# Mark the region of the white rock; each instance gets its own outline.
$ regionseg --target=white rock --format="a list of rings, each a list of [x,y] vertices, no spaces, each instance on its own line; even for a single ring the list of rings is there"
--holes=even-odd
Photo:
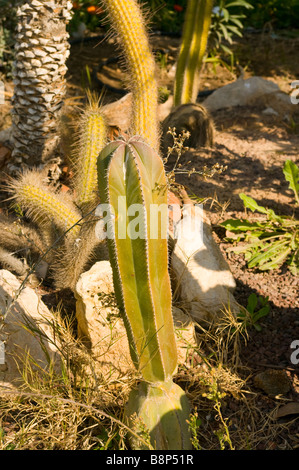
[[[279,91],[278,85],[271,81],[258,77],[251,77],[247,79],[238,78],[239,79],[214,91],[212,94],[201,103],[204,106],[210,111],[236,106],[245,106],[267,94]]]
[[[54,320],[51,313],[31,287],[25,287],[19,292],[21,284],[19,280],[13,274],[6,270],[0,270],[0,320],[2,320],[2,327],[0,330],[0,342],[4,343],[5,355],[4,359],[0,365],[0,395],[1,393],[1,385],[16,387],[21,384],[21,377],[24,360],[30,356],[34,362],[31,366],[33,370],[43,369],[47,370],[49,366],[46,353],[58,368],[60,361],[58,350],[55,344],[53,332],[50,322]]]
[[[183,211],[183,216],[177,227],[180,228],[180,233],[175,242],[175,246],[171,258],[171,265],[176,281],[176,289],[179,294],[180,301],[184,307],[195,321],[210,321],[218,315],[226,308],[230,307],[232,311],[239,311],[238,306],[233,296],[233,291],[236,284],[228,265],[213,237],[210,224],[200,205],[186,205]]]

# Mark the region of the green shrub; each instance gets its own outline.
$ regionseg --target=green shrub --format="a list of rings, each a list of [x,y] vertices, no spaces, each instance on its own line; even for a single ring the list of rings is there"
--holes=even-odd
[[[230,251],[240,252],[244,252],[249,268],[258,268],[262,271],[275,269],[281,266],[286,262],[290,270],[294,274],[299,274],[299,222],[295,217],[279,216],[271,209],[258,205],[256,201],[242,192],[240,195],[245,207],[253,212],[257,211],[265,216],[263,220],[257,220],[253,222],[246,219],[229,219],[220,224],[223,228],[236,235],[237,241],[249,242],[243,246],[233,247]],[[299,203],[299,185],[298,181],[299,171],[298,167],[292,161],[286,160],[283,170],[285,178],[289,183],[289,187],[293,192],[297,206]],[[232,236],[227,238],[231,240]]]

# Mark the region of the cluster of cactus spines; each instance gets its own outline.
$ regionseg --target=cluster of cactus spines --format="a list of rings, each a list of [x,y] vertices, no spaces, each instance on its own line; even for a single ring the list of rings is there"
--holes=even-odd
[[[132,116],[131,135],[139,135],[143,137],[148,144],[157,150],[159,145],[159,131],[157,114],[158,98],[158,92],[157,81],[155,75],[155,61],[150,46],[142,12],[136,0],[103,0],[103,5],[107,10],[111,26],[116,33],[121,47],[124,53],[124,57],[127,66],[129,78],[129,87],[132,92],[133,101],[132,106]]]
[[[30,268],[30,263],[36,263],[46,250],[46,246],[43,239],[33,226],[29,225],[24,226],[17,220],[11,217],[8,217],[1,214],[0,221],[0,232],[2,236],[0,250],[0,263],[3,268],[11,271],[20,276],[27,274]]]
[[[54,192],[49,186],[41,181],[41,172],[37,170],[27,170],[11,182],[10,186],[14,193],[13,197],[31,220],[41,227],[48,229],[49,225],[55,225],[61,233],[66,232],[68,237],[75,238],[79,235],[80,227],[77,223],[83,217],[74,204],[70,196]]]
[[[176,106],[196,101],[199,85],[199,75],[206,49],[211,21],[211,17],[213,4],[213,0],[189,0],[187,7],[182,36],[182,41],[177,63],[174,91],[174,106]]]
[[[20,276],[22,276],[26,274],[26,267],[23,261],[15,256],[9,251],[1,247],[0,248],[0,262],[2,267],[15,273]]]
[[[106,143],[106,129],[98,99],[93,95],[89,95],[87,105],[80,116],[75,148],[71,157],[74,175],[71,189],[67,192],[60,192],[47,183],[47,175],[41,170],[27,170],[9,182],[8,189],[16,205],[23,210],[26,215],[36,227],[43,244],[43,250],[39,250],[42,257],[43,252],[47,252],[46,261],[50,263],[50,269],[56,288],[74,288],[79,277],[90,260],[94,259],[94,254],[100,242],[95,237],[94,229],[96,221],[94,215],[90,215],[91,206],[96,207],[97,193],[97,156]],[[8,265],[9,258],[3,253],[3,264]],[[5,228],[0,225],[0,230]],[[3,243],[0,243],[5,250]]]
[[[157,429],[163,436],[164,448],[168,449],[171,442],[178,446],[182,445],[182,433],[184,443],[189,442],[184,422],[188,417],[181,407],[179,395],[183,394],[182,390],[171,381],[177,367],[177,349],[172,314],[172,295],[168,267],[168,245],[167,238],[168,222],[167,215],[159,221],[152,218],[152,207],[167,208],[167,183],[163,163],[157,152],[139,138],[132,137],[128,142],[120,140],[109,143],[98,156],[98,183],[101,202],[108,205],[107,224],[107,240],[112,268],[116,297],[122,313],[127,332],[132,359],[136,367],[141,374],[145,383],[146,394],[133,392],[127,409],[129,421],[136,412],[149,428],[153,442],[161,441],[156,434]],[[131,234],[130,228],[133,218],[130,214],[130,207],[138,207],[140,220],[139,234]],[[161,404],[156,406],[139,406],[143,398]]]
[[[77,205],[82,208],[88,207],[92,203],[94,203],[97,192],[97,158],[100,151],[105,145],[107,137],[107,128],[103,114],[102,115],[98,97],[88,93],[88,103],[80,118],[77,133],[77,137],[74,142],[73,146],[73,150],[71,158],[74,171],[74,187],[76,191],[75,197]]]

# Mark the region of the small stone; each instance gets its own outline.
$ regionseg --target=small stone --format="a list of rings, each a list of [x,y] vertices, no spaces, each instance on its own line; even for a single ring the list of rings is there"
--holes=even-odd
[[[290,382],[288,377],[285,371],[283,370],[268,369],[268,370],[262,372],[258,374],[254,377],[254,385],[258,388],[262,390],[268,395],[274,397],[278,395],[283,395],[289,392],[290,388]]]
[[[268,107],[266,108],[261,112],[265,115],[272,115],[277,116],[280,114],[273,109],[274,108]]]

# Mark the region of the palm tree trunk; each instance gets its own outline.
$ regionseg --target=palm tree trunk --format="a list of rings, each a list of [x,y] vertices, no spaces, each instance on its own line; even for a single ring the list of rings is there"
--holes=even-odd
[[[66,30],[66,26],[71,16],[72,3],[67,0],[27,0],[17,10],[18,22],[16,36],[16,57],[13,74],[15,86],[14,90],[12,115],[13,127],[13,141],[14,147],[13,154],[14,164],[21,167],[24,163],[29,166],[42,164],[57,156],[59,145],[58,119],[65,95],[66,87],[65,75],[67,70],[66,62],[69,52],[68,34]]]

